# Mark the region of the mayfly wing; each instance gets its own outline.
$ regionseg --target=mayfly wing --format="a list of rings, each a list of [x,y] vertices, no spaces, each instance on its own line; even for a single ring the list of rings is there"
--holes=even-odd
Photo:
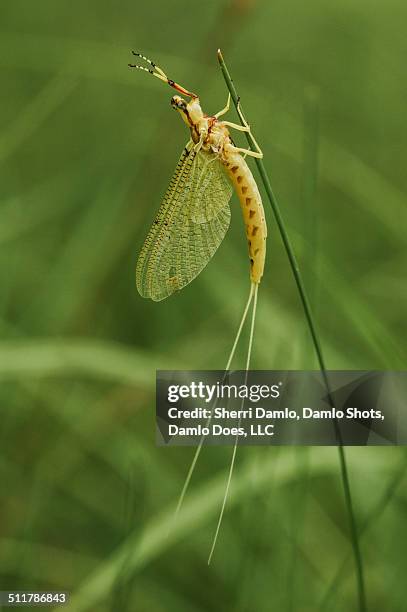
[[[190,215],[192,220],[196,223],[206,223],[212,220],[222,212],[227,205],[232,195],[233,189],[223,167],[218,158],[215,154],[200,151],[197,156],[191,176],[191,193],[193,194],[190,204]]]
[[[230,210],[228,204],[233,190],[215,153],[194,150],[193,143],[189,143],[182,154],[155,220],[147,236],[137,262],[136,277],[138,291],[142,296],[158,301],[164,299],[190,282],[201,272],[218,248],[229,226],[230,220]]]

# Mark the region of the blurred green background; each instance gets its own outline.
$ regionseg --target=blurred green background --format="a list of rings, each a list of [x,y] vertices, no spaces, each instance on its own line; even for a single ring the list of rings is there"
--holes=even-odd
[[[248,290],[248,266],[244,234],[237,198],[232,201],[232,227],[213,261],[189,287],[162,303],[142,300],[135,290],[135,264],[139,250],[188,135],[170,105],[171,90],[145,74],[127,69],[133,48],[154,58],[173,78],[200,94],[205,111],[212,114],[224,106],[227,93],[215,56],[221,46],[250,121],[262,150],[308,286],[329,369],[406,369],[406,353],[406,105],[407,5],[400,0],[379,3],[365,0],[302,1],[229,0],[206,3],[20,0],[2,0],[0,7],[0,188],[1,344],[0,557],[1,589],[63,589],[73,592],[69,611],[292,612],[356,610],[355,579],[336,448],[246,448],[239,450],[231,494],[212,566],[206,564],[232,449],[205,448],[177,526],[167,529],[194,449],[156,448],[154,432],[155,368],[221,369],[225,364]],[[406,611],[406,556],[407,526],[406,455],[403,448],[347,448],[354,505],[361,534],[369,611]],[[259,369],[316,368],[316,361],[287,259],[266,201],[270,237],[266,273],[261,288],[252,366]],[[243,367],[245,341],[233,365]]]

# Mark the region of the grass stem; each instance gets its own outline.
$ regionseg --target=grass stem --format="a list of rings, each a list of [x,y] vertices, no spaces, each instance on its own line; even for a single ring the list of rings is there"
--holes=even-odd
[[[314,321],[309,301],[295,254],[276,198],[273,192],[269,178],[262,160],[256,157],[255,161],[272,209],[289,261],[294,277],[312,340],[331,406],[335,407],[332,396],[321,345]],[[352,499],[347,463],[338,421],[333,421],[338,442],[339,461],[344,493],[345,502],[349,518],[350,534],[354,557],[359,605],[359,612],[367,612],[364,578],[363,565],[359,542],[358,533]],[[218,50],[218,60],[227,86],[236,109],[239,107],[241,114],[244,115],[234,84],[220,50]],[[250,148],[255,150],[255,143],[250,132],[245,132]]]

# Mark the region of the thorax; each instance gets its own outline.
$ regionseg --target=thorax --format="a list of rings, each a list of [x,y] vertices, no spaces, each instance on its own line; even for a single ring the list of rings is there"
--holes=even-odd
[[[198,123],[191,127],[191,134],[192,138],[195,143],[199,142],[201,133],[203,137],[202,148],[207,151],[215,153],[224,161],[225,157],[227,154],[227,145],[231,145],[231,140],[228,128],[214,117],[204,116]]]

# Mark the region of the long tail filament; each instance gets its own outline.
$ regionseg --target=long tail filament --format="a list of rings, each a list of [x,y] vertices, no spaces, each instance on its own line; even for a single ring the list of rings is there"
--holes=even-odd
[[[254,332],[254,328],[257,305],[258,287],[258,283],[251,283],[250,292],[235,338],[226,366],[222,383],[228,374],[248,313],[253,300],[253,305],[249,341],[246,364],[245,383],[247,385],[248,369],[249,371]],[[212,545],[208,560],[208,565],[212,558],[218,537],[225,509],[230,487],[236,456],[238,439],[236,437],[231,460],[224,496]],[[176,520],[182,505],[200,454],[206,437],[202,436],[193,458],[184,483],[176,508],[174,516],[174,521]],[[211,408],[211,413],[205,427],[209,427],[214,409],[216,404],[216,399]],[[241,408],[243,408],[244,401],[243,399]]]
[[[229,492],[235,461],[237,451],[238,437],[236,436],[226,485],[224,496],[212,545],[208,560],[208,565],[210,564],[217,541],[220,529]],[[246,365],[245,380],[245,386],[247,383],[253,340],[255,319],[257,306],[258,284],[251,283],[254,288],[253,293],[254,297],[250,333],[249,342]],[[241,409],[243,409],[244,403],[244,397],[242,400]],[[239,420],[238,428],[240,425],[240,418]]]
[[[224,381],[229,370],[243,329],[254,293],[258,290],[252,282],[250,289],[249,297],[244,310],[239,326],[225,369],[225,373],[222,382]],[[202,449],[203,444],[205,440],[205,436],[202,436],[197,447],[182,489],[176,508],[174,516],[175,521],[177,518],[184,499],[192,477],[198,459]],[[206,424],[206,428],[210,425],[213,411],[215,407],[216,399],[210,410],[211,414]]]

